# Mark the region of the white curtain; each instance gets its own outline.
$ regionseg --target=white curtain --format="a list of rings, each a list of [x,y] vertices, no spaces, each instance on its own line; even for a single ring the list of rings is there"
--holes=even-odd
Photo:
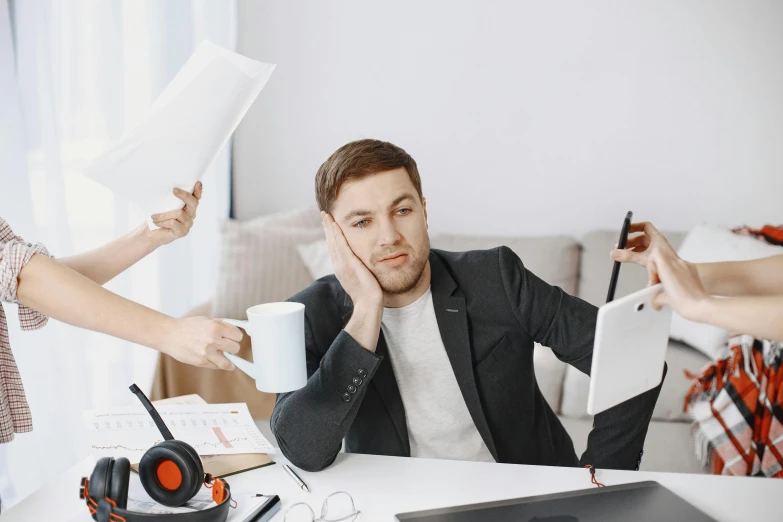
[[[2,123],[0,138],[0,214],[28,241],[43,242],[55,256],[65,256],[96,247],[142,223],[146,217],[119,194],[114,194],[79,173],[83,166],[102,151],[104,147],[142,119],[146,110],[204,38],[226,48],[235,49],[236,2],[219,0],[67,0],[0,0],[0,104]],[[81,413],[86,408],[126,405],[137,399],[127,389],[133,381],[149,392],[157,356],[155,351],[51,321],[42,331],[23,332],[19,329],[14,305],[4,305],[9,317],[11,342],[33,414],[34,432],[18,435],[10,444],[0,445],[0,490],[4,510],[87,455]],[[107,285],[110,290],[176,317],[213,295],[219,220],[228,216],[230,158],[228,145],[204,179],[204,196],[196,223],[189,236],[159,250]]]

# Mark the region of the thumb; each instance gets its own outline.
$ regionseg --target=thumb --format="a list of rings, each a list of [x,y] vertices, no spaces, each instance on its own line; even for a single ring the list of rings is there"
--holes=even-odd
[[[648,286],[652,286],[661,282],[658,272],[658,268],[657,255],[653,254],[648,260],[647,264],[648,278]]]
[[[648,287],[651,286],[661,283],[660,277],[655,269],[651,270],[649,270],[649,264],[648,267]]]
[[[661,310],[662,307],[670,304],[670,300],[668,295],[664,290],[662,292],[656,295],[653,299],[653,305],[656,310]]]

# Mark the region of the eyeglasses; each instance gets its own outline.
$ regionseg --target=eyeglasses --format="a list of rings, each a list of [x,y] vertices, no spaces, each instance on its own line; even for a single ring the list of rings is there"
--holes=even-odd
[[[348,492],[340,491],[331,494],[324,500],[321,511],[321,516],[317,519],[311,507],[305,503],[298,503],[293,505],[286,511],[283,522],[353,522],[357,520],[361,512],[356,510],[353,499]]]

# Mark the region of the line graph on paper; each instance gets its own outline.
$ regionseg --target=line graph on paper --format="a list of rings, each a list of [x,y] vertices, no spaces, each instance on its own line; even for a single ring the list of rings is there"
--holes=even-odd
[[[157,408],[164,422],[176,439],[185,441],[195,448],[198,453],[204,455],[215,455],[249,453],[274,453],[274,448],[258,429],[244,403],[209,405],[162,405]],[[89,436],[91,452],[96,456],[124,456],[135,462],[153,445],[162,442],[163,438],[146,410],[140,406],[101,411],[91,410],[83,412],[85,427]]]

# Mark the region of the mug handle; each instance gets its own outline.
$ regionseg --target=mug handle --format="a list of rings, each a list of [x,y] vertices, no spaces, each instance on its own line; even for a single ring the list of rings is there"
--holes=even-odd
[[[224,356],[234,364],[238,368],[255,380],[255,371],[254,364],[242,358],[230,353],[222,352]],[[220,319],[225,322],[244,329],[246,335],[250,336],[249,329],[249,320],[239,320],[224,318]]]
[[[222,321],[244,329],[246,335],[250,336],[249,325],[249,320],[238,320],[226,318],[219,319]]]

